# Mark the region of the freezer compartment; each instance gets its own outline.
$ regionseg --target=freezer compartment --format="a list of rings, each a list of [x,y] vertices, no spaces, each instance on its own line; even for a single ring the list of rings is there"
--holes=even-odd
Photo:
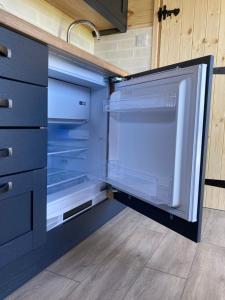
[[[50,230],[55,227],[59,225],[73,217],[81,213],[92,206],[107,198],[105,188],[105,184],[97,180],[91,179],[87,177],[83,177],[82,180],[75,179],[67,183],[61,184],[60,189],[52,193],[48,194],[47,213],[47,230]]]
[[[88,88],[72,84],[62,81],[54,79],[49,79],[48,86],[48,121],[54,123],[77,123],[77,124],[85,122],[89,119],[90,92],[90,89]]]

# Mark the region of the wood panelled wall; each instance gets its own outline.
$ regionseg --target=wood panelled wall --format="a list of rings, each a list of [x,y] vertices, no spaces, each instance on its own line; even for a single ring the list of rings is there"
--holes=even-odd
[[[215,66],[225,66],[225,0],[161,0],[163,1],[155,0],[155,6],[166,4],[168,9],[180,8],[181,12],[177,17],[168,18],[158,25],[159,35],[159,40],[155,40],[154,43],[159,45],[158,52],[158,65],[162,66],[189,59],[211,54],[215,56]],[[225,180],[225,75],[214,76],[209,134],[208,146],[207,163],[206,178],[213,179],[218,179]],[[225,210],[225,190],[218,188],[206,186],[205,199],[205,206]],[[156,13],[154,18],[157,18]]]
[[[154,1],[155,0],[128,0],[128,26],[129,28],[138,27],[145,27],[152,26],[153,24]]]

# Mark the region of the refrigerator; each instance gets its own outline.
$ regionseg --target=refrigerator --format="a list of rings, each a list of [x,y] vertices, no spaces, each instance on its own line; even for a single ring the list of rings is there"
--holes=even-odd
[[[195,241],[200,240],[204,186],[207,137],[213,58],[209,56],[125,77],[110,77],[91,70],[82,65],[78,65],[55,54],[51,54],[49,61],[48,103],[48,177],[47,226],[49,230],[73,218],[110,197],[115,199],[160,223]]]

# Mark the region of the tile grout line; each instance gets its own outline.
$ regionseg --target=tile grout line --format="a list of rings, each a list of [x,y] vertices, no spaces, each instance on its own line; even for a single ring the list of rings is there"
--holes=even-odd
[[[58,276],[72,281],[79,284],[82,282],[73,279],[66,276],[52,271],[46,268],[44,271],[47,272],[51,273]]]
[[[164,239],[167,232],[166,230],[166,232],[161,234],[163,235],[160,240],[157,248],[152,252],[151,256],[147,262],[145,263],[142,270],[139,274],[139,276],[137,273],[137,276],[135,280],[133,282],[128,288],[123,298],[122,299],[122,300],[125,299],[125,298],[129,292],[136,282],[140,276],[141,273],[143,273],[145,268],[147,268],[147,263],[148,265],[149,260],[151,260],[151,259],[153,255],[156,251],[158,247],[159,247],[162,242],[163,238]],[[154,232],[161,233],[159,232],[152,230]]]
[[[199,251],[199,248],[200,242],[197,247],[196,252],[193,258],[193,260],[190,267],[189,271],[187,275],[187,277],[185,281],[185,282],[181,296],[180,300],[181,299],[182,300],[184,293],[188,280],[189,280],[191,271],[195,260]]]
[[[160,270],[156,268],[153,268],[149,266],[145,266],[145,267],[154,271],[161,272],[161,273],[176,277],[177,278],[186,280],[187,278],[186,277],[182,277],[171,273],[169,273],[165,271]]]

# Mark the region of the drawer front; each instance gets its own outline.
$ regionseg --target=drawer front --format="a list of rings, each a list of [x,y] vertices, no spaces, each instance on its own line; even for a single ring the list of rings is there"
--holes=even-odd
[[[0,267],[8,263],[19,256],[39,246],[45,241],[46,235],[46,169],[36,170],[37,171],[25,172],[20,174],[8,176],[0,177]]]
[[[47,88],[32,85],[4,79],[0,79],[0,127],[14,127],[18,126],[25,127],[36,127],[47,126]]]
[[[40,43],[25,37],[10,30],[0,26],[0,76],[3,77],[17,80],[31,83],[40,85],[47,86],[48,74],[48,47]]]
[[[0,176],[20,172],[42,168],[46,166],[47,160],[47,129],[0,129]]]

